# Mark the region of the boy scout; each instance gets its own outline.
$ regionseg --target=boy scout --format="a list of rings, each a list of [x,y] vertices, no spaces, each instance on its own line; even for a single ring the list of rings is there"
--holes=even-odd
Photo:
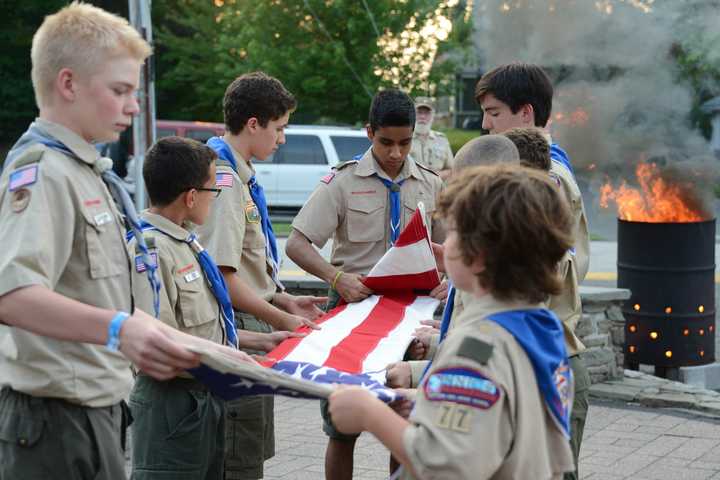
[[[417,163],[409,156],[415,119],[415,110],[412,100],[403,92],[396,90],[385,90],[376,94],[371,104],[367,134],[373,145],[361,158],[342,164],[322,180],[294,220],[291,233],[286,245],[286,252],[293,261],[306,271],[326,281],[330,286],[328,308],[334,307],[341,297],[348,303],[361,300],[373,293],[360,281],[390,247],[421,201],[430,216],[434,210],[436,197],[442,187],[442,180],[433,170]],[[357,436],[342,435],[330,424],[323,407],[324,430],[330,437],[326,454],[326,478],[335,480],[352,478],[354,444]],[[323,259],[313,245],[321,248],[333,236],[333,252],[329,263]],[[433,221],[428,218],[428,224],[432,224],[432,237],[437,240],[442,234]],[[439,298],[446,294],[444,283],[430,294]]]
[[[551,160],[550,146],[545,136],[541,130],[535,127],[522,128],[511,128],[501,134],[513,142],[518,150],[520,158],[520,163],[524,166],[531,168],[535,168],[542,171],[549,172],[551,168],[552,158]]]
[[[518,162],[520,158],[517,147],[506,136],[496,135],[485,135],[471,140],[460,149],[454,159],[452,171],[452,175],[456,175],[465,168],[482,165],[490,165],[508,162]],[[430,359],[434,358],[440,339],[440,330],[424,326],[416,331],[416,337],[425,347],[424,360],[412,360],[393,363],[387,366],[387,385],[396,388],[404,388],[417,387],[422,376],[426,369]],[[448,304],[443,313],[443,319],[448,316],[446,329],[445,333],[457,324],[457,318],[469,299],[467,292],[455,290],[455,294],[449,294]]]
[[[411,155],[416,162],[435,170],[443,178],[449,176],[451,165],[452,167],[453,155],[447,138],[442,132],[431,130],[435,111],[432,100],[427,97],[419,97],[415,99],[416,117],[416,121],[412,144]]]
[[[207,217],[212,201],[222,191],[216,187],[215,151],[197,141],[175,137],[168,137],[158,141],[147,153],[143,174],[152,207],[142,215],[144,236],[158,267],[162,287],[160,291],[160,320],[178,330],[213,342],[218,346],[225,344],[268,351],[292,334],[285,332],[266,334],[241,331],[236,333],[232,311],[219,271],[188,228],[191,224],[202,225]],[[165,381],[157,381],[141,373],[137,378],[129,400],[133,419],[133,479],[167,478],[223,479],[225,435],[225,403],[208,392],[204,385],[187,374]],[[143,280],[146,266],[138,255],[134,261],[133,288],[138,304],[142,307],[151,305],[150,291]],[[236,356],[243,356],[252,361],[246,354],[237,351]],[[133,238],[130,243],[131,250],[136,245]]]
[[[548,295],[557,294],[561,288],[555,267],[571,244],[571,215],[548,175],[516,165],[499,165],[475,168],[452,180],[438,202],[438,212],[448,221],[448,234],[445,243],[445,270],[456,287],[471,294],[474,299],[458,318],[458,327],[444,340],[415,398],[415,405],[408,422],[362,388],[339,388],[330,397],[330,413],[336,426],[344,432],[368,431],[374,434],[404,466],[401,478],[450,478],[459,480],[502,479],[559,479],[574,467],[568,436],[572,381],[559,320],[539,303]]]
[[[545,130],[552,108],[553,85],[544,70],[535,64],[513,63],[497,67],[483,75],[476,86],[475,98],[483,110],[483,128],[493,133],[502,133],[514,127],[537,127]],[[569,277],[574,277],[575,287],[584,280],[589,267],[589,239],[587,222],[582,198],[567,155],[548,135],[552,162],[550,173],[559,183],[569,200],[574,222],[573,230],[575,239],[569,260],[570,264]],[[573,334],[568,340],[570,363],[575,379],[575,402],[572,409],[573,425],[571,441],[575,458],[577,464],[584,425],[587,414],[590,378],[578,354],[584,348]],[[565,312],[555,310],[566,326],[573,332],[581,314],[579,296]],[[577,471],[567,476],[568,480],[577,479]]]
[[[261,332],[270,332],[272,328],[291,331],[302,325],[317,328],[312,321],[323,313],[316,305],[325,303],[325,298],[289,295],[283,292],[279,279],[279,257],[262,187],[256,180],[251,158],[264,162],[285,141],[284,130],[297,102],[279,81],[260,72],[241,75],[227,87],[223,102],[226,132],[224,136],[211,138],[207,144],[218,153],[216,181],[224,192],[213,204],[208,220],[199,230],[200,240],[217,262],[226,282],[235,312],[235,319],[240,329]],[[274,416],[272,395],[240,398],[228,404],[226,475],[227,480],[263,478],[263,462],[274,455]]]
[[[5,252],[0,259],[0,318],[5,325],[0,340],[0,478],[124,479],[124,428],[128,421],[123,401],[128,396],[132,382],[129,359],[145,373],[159,379],[171,378],[184,369],[197,366],[198,358],[180,345],[183,335],[133,307],[129,262],[124,239],[124,224],[103,179],[111,179],[91,142],[115,142],[139,109],[133,93],[138,85],[140,68],[151,49],[125,20],[87,4],[73,3],[45,19],[32,40],[32,80],[40,116],[10,151],[0,182],[0,241]]]

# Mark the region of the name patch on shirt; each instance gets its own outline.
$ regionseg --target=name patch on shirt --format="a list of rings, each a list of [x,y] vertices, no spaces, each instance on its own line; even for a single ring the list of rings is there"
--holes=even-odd
[[[135,255],[135,266],[137,273],[141,273],[147,270],[147,266],[143,260],[143,255]],[[157,252],[150,252],[148,256],[152,264],[152,266],[157,267],[158,263],[157,262]]]
[[[101,226],[108,223],[112,222],[112,215],[108,212],[103,212],[94,216],[94,221],[97,226]]]
[[[37,181],[38,165],[33,165],[16,170],[10,174],[9,183],[9,191],[12,192],[18,190],[19,188],[34,184]]]
[[[216,173],[216,187],[233,187],[234,181],[232,173]]]
[[[487,409],[493,406],[500,397],[500,388],[493,382],[477,370],[460,367],[443,369],[433,372],[426,381],[423,388],[426,398],[431,401],[442,401],[462,404],[481,409]]]
[[[188,283],[192,282],[196,280],[201,276],[199,271],[195,270],[184,275],[184,280]]]

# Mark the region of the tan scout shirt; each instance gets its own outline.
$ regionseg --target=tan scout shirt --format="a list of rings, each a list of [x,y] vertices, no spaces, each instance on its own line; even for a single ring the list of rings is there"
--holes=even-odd
[[[448,169],[452,168],[453,154],[448,139],[443,133],[431,130],[428,135],[419,135],[416,131],[413,136],[411,153],[410,154],[416,162],[437,171]]]
[[[475,388],[485,392],[489,403],[483,407],[459,403],[442,398],[442,389],[424,387],[418,390],[415,407],[410,416],[411,426],[404,433],[403,442],[412,466],[420,479],[480,480],[485,479],[561,479],[564,471],[573,471],[574,464],[569,442],[555,425],[540,393],[532,366],[525,352],[510,333],[495,323],[484,319],[490,311],[503,311],[518,308],[538,308],[536,305],[503,304],[488,295],[466,306],[456,327],[443,343],[428,375],[454,368],[463,368],[475,375]],[[466,339],[471,341],[473,350],[467,349]],[[404,478],[412,478],[406,470]],[[476,347],[486,345],[484,350]]]
[[[568,252],[560,262],[559,270],[563,283],[563,290],[561,294],[550,298],[547,306],[556,313],[563,325],[569,355],[573,356],[584,351],[585,347],[574,332],[582,314],[582,306],[578,286],[584,278],[589,268],[589,238],[587,220],[580,190],[571,172],[557,161],[551,161],[550,175],[559,183],[569,202],[574,221],[573,233],[574,237],[574,253]]]
[[[323,179],[293,221],[292,226],[320,248],[334,235],[331,263],[347,273],[366,274],[390,247],[390,210],[389,191],[377,176],[389,179],[377,163],[369,149],[359,161],[348,162]],[[434,241],[441,241],[441,232],[432,216],[435,206],[435,198],[442,188],[442,181],[436,173],[415,163],[412,158],[408,157],[399,176],[393,181],[398,182],[406,179],[400,189],[402,209],[400,223],[400,230],[407,224],[417,207],[418,202],[423,202]]]
[[[94,147],[66,128],[43,120],[36,120],[37,124],[72,150],[80,159],[76,159],[41,145],[31,147],[4,170],[0,179],[0,241],[3,253],[0,257],[0,295],[31,285],[40,285],[60,294],[86,304],[113,310],[132,311],[130,267],[120,215],[107,188],[93,167],[99,155]],[[104,346],[51,339],[17,328],[8,328],[0,340],[0,385],[34,396],[60,398],[73,403],[91,407],[111,406],[128,396],[132,385],[132,376],[129,363],[119,352],[112,352]],[[37,167],[37,180],[13,192],[9,192],[9,175],[21,167]]]
[[[252,199],[248,185],[249,180],[254,174],[253,168],[231,147],[233,155],[237,162],[238,173],[234,172],[231,167],[224,164],[217,164],[217,178],[227,180],[232,186],[222,186],[222,193],[213,203],[209,216],[204,225],[198,228],[199,239],[219,266],[231,267],[264,299],[270,302],[277,289],[268,268],[265,237],[262,230],[259,210]]]
[[[226,336],[219,306],[193,250],[185,241],[191,233],[163,216],[144,211],[141,217],[160,230],[150,230],[144,233],[151,255],[156,260],[161,284],[160,295],[160,312],[159,319],[172,327],[188,334],[203,338],[223,345]],[[133,269],[133,288],[138,308],[152,312],[153,306],[152,292],[141,261],[133,239],[130,244],[136,254]]]

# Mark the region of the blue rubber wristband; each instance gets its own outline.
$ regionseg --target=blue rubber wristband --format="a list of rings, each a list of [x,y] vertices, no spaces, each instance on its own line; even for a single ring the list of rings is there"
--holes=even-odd
[[[108,338],[106,346],[109,350],[118,351],[120,344],[119,334],[123,324],[130,316],[127,312],[118,311],[112,319],[109,325],[108,330]]]

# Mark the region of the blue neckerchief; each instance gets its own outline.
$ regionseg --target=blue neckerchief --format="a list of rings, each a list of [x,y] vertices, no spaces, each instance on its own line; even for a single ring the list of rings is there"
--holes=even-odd
[[[73,158],[77,159],[77,155],[61,142],[33,123],[17,142],[8,156],[7,163],[8,167],[26,148],[39,143]],[[108,168],[101,173],[101,178],[106,184],[116,203],[121,209],[131,229],[136,232],[140,232],[140,220],[131,198],[123,185],[122,181],[112,169]],[[153,292],[153,304],[156,318],[159,314],[159,295],[160,283],[157,276],[156,266],[150,260],[147,246],[139,234],[138,244],[143,260],[147,267],[146,273]]]
[[[266,240],[266,256],[272,269],[272,278],[281,289],[282,285],[279,280],[279,271],[280,257],[278,252],[276,239],[268,211],[267,201],[265,196],[263,187],[258,183],[254,174],[248,182],[250,194],[260,214],[262,230]],[[207,141],[207,145],[217,152],[219,158],[228,162],[233,170],[238,174],[237,162],[232,153],[231,147],[220,137],[212,137]]]
[[[440,329],[440,336],[439,343],[443,342],[448,332],[454,307],[454,301],[456,293],[456,289],[453,284],[449,282],[448,294],[445,307],[443,311],[442,319]],[[430,360],[426,366],[420,378],[420,382],[424,378],[432,365],[432,360]]]
[[[563,166],[568,169],[574,178],[574,171],[570,162],[569,156],[567,154],[558,144],[552,143],[550,146],[550,151],[551,159],[559,163]]]
[[[448,293],[445,307],[443,311],[442,320],[440,328],[440,342],[442,342],[446,336],[448,331],[454,307],[454,301],[456,293],[456,290],[454,286],[451,282],[448,282]]]
[[[210,255],[199,243],[195,234],[191,233],[187,239],[183,240],[191,249],[194,253],[208,282],[209,286],[219,305],[226,331],[228,344],[237,348],[238,344],[238,339],[235,324],[233,307],[231,301],[224,278]],[[162,233],[172,238],[175,238],[141,218],[140,223],[142,232],[154,230]],[[128,243],[133,238],[138,238],[133,231],[128,231],[127,236]]]
[[[539,389],[556,423],[563,433],[569,438],[570,426],[570,411],[572,403],[573,384],[572,373],[569,366],[562,327],[560,322],[554,313],[547,309],[509,310],[488,316],[487,319],[498,324],[511,333],[518,343],[522,346],[528,357],[535,373]]]
[[[395,244],[400,232],[400,223],[401,201],[400,188],[406,179],[396,182],[382,178],[376,174],[377,178],[382,182],[389,191],[390,201],[390,229],[391,243]]]

